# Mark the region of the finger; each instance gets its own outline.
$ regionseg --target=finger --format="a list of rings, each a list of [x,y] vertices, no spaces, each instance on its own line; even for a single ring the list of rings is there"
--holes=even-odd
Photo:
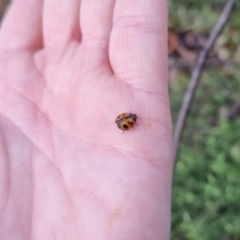
[[[87,48],[90,54],[94,53],[94,59],[99,61],[99,58],[104,61],[109,61],[108,55],[109,39],[110,33],[112,26],[112,21],[113,11],[115,0],[106,0],[102,1],[90,0],[82,0],[81,12],[81,16],[80,20],[82,33],[82,45]]]
[[[115,6],[113,22],[113,28],[110,40],[110,60],[113,70],[117,76],[128,83],[133,85],[138,88],[148,91],[163,91],[159,88],[159,84],[166,89],[167,85],[167,14],[168,16],[167,4],[165,0],[117,0]],[[166,81],[159,81],[164,79]]]
[[[32,48],[30,49],[40,48],[42,45],[42,33],[41,29],[42,27],[42,7],[43,3],[39,0],[31,1],[27,0],[25,1],[15,1],[10,5],[0,30],[0,49],[4,50],[13,49],[21,49]]]
[[[44,41],[45,45],[49,46],[74,40],[80,41],[81,36],[80,31],[79,24],[79,20],[80,0],[46,0],[44,6],[44,17],[43,21]]]

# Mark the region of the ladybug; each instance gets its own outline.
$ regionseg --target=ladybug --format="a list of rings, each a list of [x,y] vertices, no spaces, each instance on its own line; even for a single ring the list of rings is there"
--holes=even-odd
[[[137,119],[137,115],[129,112],[130,113],[123,113],[118,116],[115,121],[115,124],[116,122],[118,128],[124,131],[126,131],[130,129],[131,128],[133,128],[136,123]]]

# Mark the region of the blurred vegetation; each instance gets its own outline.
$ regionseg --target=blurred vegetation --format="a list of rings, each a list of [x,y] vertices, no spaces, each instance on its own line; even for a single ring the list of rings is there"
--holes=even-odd
[[[2,16],[6,8],[8,3],[9,3],[9,0],[0,0],[0,22],[2,17]]]
[[[240,240],[240,115],[231,121],[227,120],[227,115],[233,103],[240,101],[240,69],[238,48],[240,50],[240,21],[239,14],[240,0],[235,6],[228,23],[217,42],[221,41],[231,64],[218,68],[211,68],[205,69],[195,96],[191,110],[189,114],[181,142],[179,157],[174,176],[172,202],[172,240]],[[184,0],[176,1],[170,0],[170,26],[177,30],[191,29],[197,32],[210,33],[217,21],[226,1],[214,0],[216,1]],[[184,71],[173,69],[174,74],[170,74],[170,93],[173,121],[175,125],[185,91],[189,82],[191,71]]]

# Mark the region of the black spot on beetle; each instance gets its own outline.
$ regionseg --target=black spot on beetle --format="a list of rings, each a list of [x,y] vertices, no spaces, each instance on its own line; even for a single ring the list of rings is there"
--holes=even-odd
[[[129,124],[132,126],[134,122],[132,121],[128,121],[128,125]]]
[[[128,125],[124,124],[123,125],[122,127],[126,130],[128,129]]]

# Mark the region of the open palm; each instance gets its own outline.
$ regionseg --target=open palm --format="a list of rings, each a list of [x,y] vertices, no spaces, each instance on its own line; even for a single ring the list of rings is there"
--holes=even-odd
[[[0,108],[0,216],[0,239],[40,239],[51,239],[116,240],[169,239],[171,176],[171,124],[167,88],[166,40],[167,36],[167,8],[165,0],[145,0],[141,1],[117,0],[38,0],[32,1],[15,1],[10,7],[0,31],[0,89],[1,93]],[[115,124],[115,119],[119,114],[131,111],[138,116],[137,126],[123,134]]]

